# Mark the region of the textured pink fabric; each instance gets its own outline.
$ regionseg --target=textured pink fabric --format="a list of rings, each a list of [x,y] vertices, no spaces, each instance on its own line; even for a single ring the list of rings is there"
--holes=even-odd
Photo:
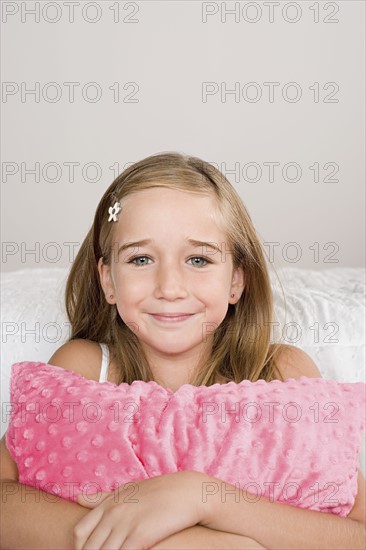
[[[136,381],[131,384],[100,383],[59,367],[37,362],[24,362],[12,364],[11,391],[12,412],[6,438],[7,447],[18,466],[20,482],[75,501],[77,494],[113,490],[124,483],[182,470],[200,471],[238,487],[242,498],[253,501],[256,494],[305,508],[346,516],[352,508],[357,490],[358,455],[365,422],[365,383],[342,383],[332,380],[303,377],[296,379],[234,383],[197,387],[185,384],[175,392],[162,387],[155,382]]]

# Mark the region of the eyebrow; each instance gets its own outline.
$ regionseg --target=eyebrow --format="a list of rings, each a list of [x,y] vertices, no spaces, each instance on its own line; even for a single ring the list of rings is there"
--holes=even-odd
[[[146,239],[138,241],[132,242],[128,242],[121,245],[118,250],[118,255],[125,250],[129,248],[136,248],[144,246],[152,243],[152,239]],[[187,239],[186,241],[194,247],[200,247],[205,246],[214,250],[221,253],[221,250],[213,242],[209,242],[201,241],[193,239]]]

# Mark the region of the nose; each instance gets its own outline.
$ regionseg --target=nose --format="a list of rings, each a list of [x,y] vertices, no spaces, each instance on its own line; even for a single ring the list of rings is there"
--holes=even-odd
[[[185,298],[188,294],[185,281],[185,277],[183,272],[183,268],[172,262],[162,262],[156,273],[155,290],[155,298],[164,298],[168,300],[174,300],[180,298]]]

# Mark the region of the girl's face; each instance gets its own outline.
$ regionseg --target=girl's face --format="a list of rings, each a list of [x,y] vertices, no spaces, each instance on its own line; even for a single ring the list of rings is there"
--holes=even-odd
[[[115,304],[122,319],[138,337],[148,358],[181,359],[205,353],[212,343],[212,334],[225,317],[229,303],[235,304],[239,299],[244,287],[243,271],[240,267],[234,271],[229,243],[214,219],[215,204],[213,198],[176,190],[160,188],[152,188],[125,197],[121,203],[122,209],[115,224],[110,267],[102,264],[102,257],[98,264],[101,282],[108,303]],[[164,317],[180,314],[180,318]]]

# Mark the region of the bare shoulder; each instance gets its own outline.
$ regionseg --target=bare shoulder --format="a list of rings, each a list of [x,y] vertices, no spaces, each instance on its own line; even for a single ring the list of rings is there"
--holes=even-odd
[[[277,366],[284,379],[292,378],[296,379],[302,376],[313,378],[321,378],[322,376],[317,366],[309,355],[301,349],[291,345],[282,345],[277,363]]]
[[[99,381],[102,358],[102,352],[98,343],[82,339],[76,339],[65,343],[59,348],[56,351],[49,360],[48,364],[58,366],[78,373],[86,378]]]

